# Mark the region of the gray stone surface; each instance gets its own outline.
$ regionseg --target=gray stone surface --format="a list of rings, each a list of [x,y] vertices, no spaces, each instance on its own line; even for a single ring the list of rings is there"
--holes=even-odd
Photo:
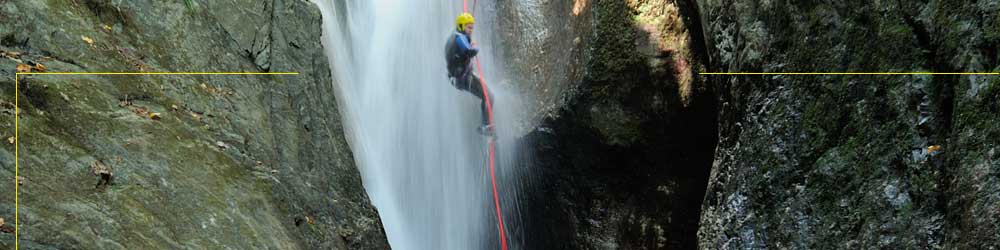
[[[296,0],[246,1],[154,1],[68,0],[60,1],[0,1],[0,50],[22,54],[0,58],[0,105],[0,133],[5,141],[0,148],[0,179],[14,180],[14,146],[5,140],[13,135],[14,71],[16,64],[43,65],[51,72],[122,72],[297,71],[295,76],[202,76],[184,75],[140,76],[23,76],[18,94],[21,109],[19,151],[20,175],[27,178],[20,191],[21,247],[25,249],[388,249],[378,214],[368,200],[344,136],[328,64],[319,40],[320,14],[312,3]],[[0,203],[0,215],[11,225],[14,215],[13,185],[4,185]],[[114,177],[111,186],[94,187],[99,178],[89,168],[97,159],[111,167]],[[13,235],[0,232],[0,248],[13,248]],[[159,120],[150,119],[142,110],[159,113]]]
[[[825,248],[860,249],[988,249],[1000,246],[998,225],[1000,198],[996,174],[1000,167],[996,162],[998,76],[727,76],[711,77],[710,82],[721,87],[720,140],[704,204],[699,237],[703,249]],[[997,54],[1000,6],[991,1],[801,2],[699,0],[713,67],[719,71],[742,72],[996,72],[1000,69]]]

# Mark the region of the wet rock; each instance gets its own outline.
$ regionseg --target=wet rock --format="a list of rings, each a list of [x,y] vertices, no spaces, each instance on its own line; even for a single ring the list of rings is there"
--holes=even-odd
[[[522,138],[526,168],[532,173],[524,177],[526,193],[520,209],[532,213],[520,213],[520,221],[512,221],[510,228],[523,228],[523,235],[511,235],[510,239],[524,240],[526,249],[687,249],[696,247],[697,218],[716,140],[715,119],[715,99],[701,81],[690,78],[688,91],[682,91],[682,83],[672,61],[661,57],[656,45],[663,41],[642,23],[636,22],[639,5],[634,1],[526,1],[499,2],[501,12],[536,7],[531,11],[501,15],[501,28],[522,27],[505,40],[526,42],[510,46],[509,57],[528,58],[541,64],[514,65],[512,70],[527,78],[517,82],[537,99],[537,128]],[[526,44],[543,44],[545,54],[538,53]],[[546,14],[545,22],[538,22],[531,16],[536,12]],[[648,1],[653,6],[662,8],[668,3]],[[541,40],[531,40],[542,34]]]
[[[663,21],[650,14],[671,9],[649,4],[656,1],[589,1],[581,7],[580,3],[522,0],[500,4],[502,34],[524,43],[508,45],[508,56],[517,60],[552,63],[514,65],[538,99],[542,128],[526,136],[539,176],[526,203],[539,205],[539,248],[658,248],[663,236],[670,246],[678,235],[669,233],[679,222],[663,219],[692,208],[667,208],[661,200],[686,201],[680,197],[659,198],[646,190],[676,181],[674,167],[701,161],[648,160],[680,152],[672,125],[681,119],[719,128],[708,157],[713,158],[698,222],[688,224],[698,229],[695,245],[704,249],[843,248],[985,249],[998,245],[997,221],[1000,202],[996,155],[999,84],[997,76],[713,76],[692,80],[717,94],[717,108],[700,110],[718,118],[717,126],[685,115],[687,89],[680,73],[688,61],[694,71],[753,72],[994,72],[999,70],[997,16],[979,13],[995,13],[1000,6],[990,2],[943,1],[880,3],[778,3],[770,1],[674,1],[690,34],[688,60],[672,60],[654,50],[664,44],[645,40],[662,34]],[[542,14],[553,18],[552,27],[535,20]],[[612,11],[623,3],[634,9],[624,12]],[[651,225],[668,228],[662,236]],[[530,49],[545,45],[545,55]],[[526,8],[534,11],[503,14]],[[656,81],[666,75],[674,79]]]

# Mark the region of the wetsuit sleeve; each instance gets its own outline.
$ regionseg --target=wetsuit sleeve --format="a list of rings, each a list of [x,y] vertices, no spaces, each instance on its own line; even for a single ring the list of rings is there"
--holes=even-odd
[[[460,54],[468,58],[475,57],[478,53],[478,48],[473,48],[468,40],[467,36],[463,35],[457,35],[455,39],[456,39],[456,43],[459,49],[459,54]]]

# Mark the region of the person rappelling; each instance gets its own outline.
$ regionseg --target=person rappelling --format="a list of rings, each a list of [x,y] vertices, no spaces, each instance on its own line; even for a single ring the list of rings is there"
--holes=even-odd
[[[489,138],[489,167],[497,218],[497,222],[502,250],[507,250],[507,243],[496,180],[494,160],[495,156],[496,140],[495,129],[492,116],[493,96],[486,84],[480,77],[473,72],[472,61],[477,55],[479,51],[472,39],[475,21],[472,14],[465,12],[458,16],[456,22],[456,29],[446,43],[445,53],[450,83],[459,90],[468,91],[481,100],[481,126],[476,130]],[[464,1],[466,12],[468,8],[467,1]]]
[[[474,28],[474,17],[469,13],[462,13],[457,17],[456,24],[456,29],[448,40],[445,48],[448,73],[449,79],[452,85],[459,90],[466,91],[481,99],[481,126],[476,130],[484,135],[491,136],[495,134],[493,124],[490,123],[487,105],[492,105],[493,95],[481,80],[473,71],[471,60],[478,54],[479,50],[471,39]],[[484,92],[489,97],[484,99]]]

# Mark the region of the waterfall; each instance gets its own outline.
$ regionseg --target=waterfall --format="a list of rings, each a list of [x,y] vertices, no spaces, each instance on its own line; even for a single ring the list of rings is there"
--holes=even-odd
[[[467,92],[459,91],[449,84],[446,74],[444,55],[445,42],[453,31],[456,17],[462,10],[462,0],[413,1],[409,0],[316,0],[323,14],[323,38],[346,131],[367,192],[378,211],[393,249],[483,249],[497,246],[498,231],[487,160],[487,140],[475,132],[480,120],[479,100]],[[511,135],[505,135],[519,112],[504,103],[516,103],[517,95],[500,84],[505,78],[495,63],[490,36],[492,8],[485,1],[478,4],[475,39],[480,48],[485,78],[495,97],[495,114],[500,141],[498,159],[502,163],[507,162],[504,151],[514,148]],[[515,175],[509,164],[498,164],[496,174],[505,216],[517,216]],[[516,250],[517,240],[512,239],[511,248]]]

